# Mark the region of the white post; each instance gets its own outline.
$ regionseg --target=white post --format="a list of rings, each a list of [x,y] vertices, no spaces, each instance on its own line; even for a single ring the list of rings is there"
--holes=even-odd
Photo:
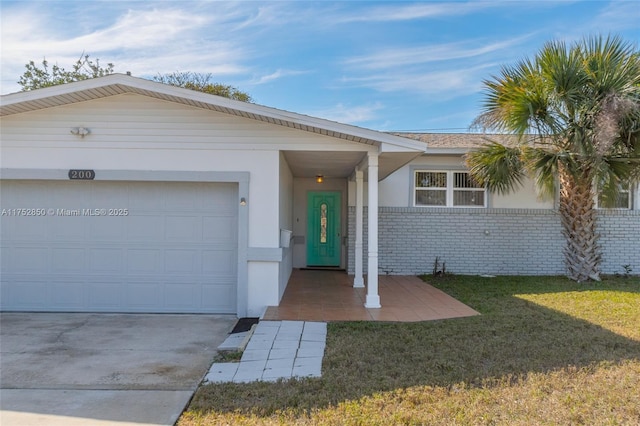
[[[363,170],[356,170],[355,174],[356,178],[356,224],[355,247],[355,274],[353,287],[358,288],[364,288],[363,269]]]
[[[366,308],[381,308],[380,299],[378,292],[378,152],[369,152],[368,155],[368,263],[367,286],[367,293],[365,305]]]

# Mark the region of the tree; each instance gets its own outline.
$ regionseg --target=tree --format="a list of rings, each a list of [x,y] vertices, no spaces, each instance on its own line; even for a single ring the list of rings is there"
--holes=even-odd
[[[26,91],[109,75],[114,73],[114,64],[108,63],[106,67],[101,67],[98,58],[94,62],[90,60],[90,56],[83,53],[73,66],[70,72],[56,64],[50,67],[45,57],[42,62],[42,67],[31,61],[25,65],[26,70],[18,80],[18,84],[22,86],[22,90]],[[167,74],[159,74],[152,79],[162,83],[225,97],[236,100],[247,102],[253,101],[250,95],[232,86],[211,82],[212,74],[207,74],[188,72],[176,72]]]
[[[104,76],[114,73],[114,64],[108,63],[106,67],[101,67],[98,59],[94,62],[89,59],[89,55],[83,53],[73,66],[71,71],[68,71],[56,64],[49,68],[49,64],[45,57],[42,62],[41,68],[32,61],[25,65],[26,69],[23,75],[19,78],[18,82],[22,87],[22,91],[27,91],[77,81]]]
[[[576,281],[600,280],[601,255],[596,224],[596,197],[600,194],[604,200],[614,200],[621,186],[640,179],[640,53],[635,46],[617,37],[588,37],[569,46],[559,41],[548,42],[532,59],[521,60],[514,66],[503,66],[499,75],[484,81],[485,97],[482,112],[473,123],[484,130],[515,135],[513,144],[503,144],[493,141],[466,156],[466,161],[475,180],[492,191],[507,193],[519,186],[526,176],[532,176],[540,193],[548,195],[559,193],[559,213],[566,243],[564,254],[568,277]]]
[[[245,102],[252,102],[251,96],[230,85],[226,85],[219,83],[215,83],[211,81],[213,77],[211,73],[176,72],[165,74],[159,74],[153,78],[154,80],[162,83],[207,93]]]

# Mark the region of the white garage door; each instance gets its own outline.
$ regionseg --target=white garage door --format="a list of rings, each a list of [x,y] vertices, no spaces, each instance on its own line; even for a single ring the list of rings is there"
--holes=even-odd
[[[218,183],[165,182],[63,181],[6,181],[2,182],[0,198],[1,218],[1,281],[0,306],[3,310],[44,311],[219,313],[235,313],[237,284],[237,184]]]

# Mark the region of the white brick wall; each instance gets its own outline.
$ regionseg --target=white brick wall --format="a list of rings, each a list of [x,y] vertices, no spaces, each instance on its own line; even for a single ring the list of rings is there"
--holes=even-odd
[[[393,275],[431,273],[436,256],[446,263],[447,270],[459,274],[531,275],[556,275],[565,273],[563,253],[564,240],[557,211],[542,209],[461,209],[380,207],[379,212],[379,273]],[[608,274],[623,272],[622,265],[631,265],[634,273],[640,273],[640,211],[601,211],[598,220],[603,256],[602,271]],[[354,265],[355,207],[349,207],[349,248],[348,271],[352,274]],[[365,267],[366,272],[366,255],[367,229],[365,220],[364,239]]]

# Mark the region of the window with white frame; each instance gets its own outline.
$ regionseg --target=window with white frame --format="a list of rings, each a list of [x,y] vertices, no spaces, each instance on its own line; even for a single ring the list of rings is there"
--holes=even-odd
[[[599,191],[596,202],[597,208],[606,209],[631,209],[632,198],[631,195],[631,186],[629,183],[620,185],[618,193],[616,199],[605,199],[601,191]]]
[[[472,180],[469,172],[459,171],[446,171],[414,170],[414,206],[420,206],[443,207],[486,207],[486,189]]]

